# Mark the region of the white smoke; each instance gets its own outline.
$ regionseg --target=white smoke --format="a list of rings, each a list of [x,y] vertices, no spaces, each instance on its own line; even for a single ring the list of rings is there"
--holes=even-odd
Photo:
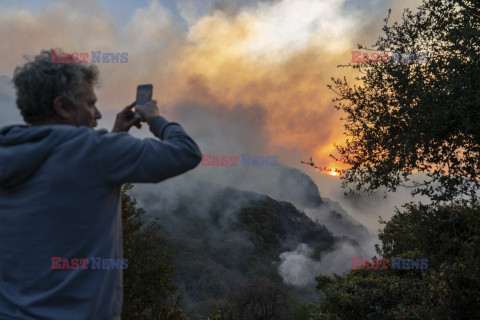
[[[316,284],[315,277],[320,274],[330,276],[334,274],[342,274],[349,271],[351,267],[351,258],[354,257],[370,258],[372,253],[365,250],[346,241],[335,243],[333,250],[322,255],[320,261],[317,261],[312,258],[313,249],[309,246],[305,244],[299,244],[295,250],[282,253],[280,256],[281,262],[278,268],[279,272],[285,283],[293,285],[297,287],[304,287]],[[375,244],[371,243],[372,247]]]
[[[293,251],[285,252],[280,255],[281,263],[279,267],[279,272],[286,283],[301,287],[315,283],[315,278],[321,271],[321,264],[311,258],[313,251],[308,245],[302,243]]]

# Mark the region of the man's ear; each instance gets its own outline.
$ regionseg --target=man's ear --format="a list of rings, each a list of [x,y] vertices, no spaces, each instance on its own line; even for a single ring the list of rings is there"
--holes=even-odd
[[[57,96],[54,100],[53,103],[53,107],[55,111],[56,115],[62,119],[69,119],[71,116],[71,108],[69,108],[68,103],[65,97],[61,96]]]

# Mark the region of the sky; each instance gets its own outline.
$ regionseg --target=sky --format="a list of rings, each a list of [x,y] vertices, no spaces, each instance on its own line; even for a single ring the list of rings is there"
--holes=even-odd
[[[338,177],[328,176],[300,163],[313,158],[317,165],[340,169],[346,167],[328,156],[336,151],[334,145],[344,142],[342,115],[331,103],[336,94],[326,88],[332,77],[355,76],[351,71],[336,66],[348,64],[359,43],[371,47],[380,34],[388,9],[392,8],[392,20],[398,19],[406,6],[413,9],[420,3],[416,0],[401,1],[359,0],[287,0],[265,1],[243,0],[230,1],[212,0],[195,0],[164,1],[154,0],[120,1],[95,0],[47,1],[0,1],[0,76],[12,77],[14,69],[41,51],[56,48],[69,52],[128,53],[128,63],[99,63],[100,84],[96,90],[98,98],[97,106],[103,114],[98,126],[111,129],[116,113],[135,100],[136,85],[153,83],[154,98],[159,102],[161,112],[168,120],[180,122],[200,145],[202,152],[217,155],[238,155],[246,153],[257,155],[277,155],[280,162],[307,172],[317,184],[322,195],[340,203],[353,216],[372,230],[377,229],[379,214],[387,218],[393,214],[393,206],[409,201],[408,192],[400,192],[385,200],[380,196],[345,199]],[[19,120],[12,98],[0,107],[0,126]],[[131,134],[141,137],[150,136],[147,128],[131,128]]]

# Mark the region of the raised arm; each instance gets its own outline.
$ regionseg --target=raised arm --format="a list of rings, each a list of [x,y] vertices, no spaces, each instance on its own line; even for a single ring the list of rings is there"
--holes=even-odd
[[[137,107],[137,111],[140,112],[150,126],[150,130],[157,138],[138,139],[125,132],[113,133],[105,133],[98,136],[95,145],[95,156],[100,172],[106,181],[113,185],[117,185],[128,182],[159,182],[168,178],[176,176],[194,168],[201,162],[202,156],[200,149],[193,139],[184,131],[180,124],[168,121],[163,117],[158,115],[158,109],[154,110],[146,105]]]

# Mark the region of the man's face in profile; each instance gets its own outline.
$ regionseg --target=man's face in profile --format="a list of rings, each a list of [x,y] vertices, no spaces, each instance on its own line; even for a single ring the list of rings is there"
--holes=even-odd
[[[101,119],[101,114],[95,105],[97,100],[97,98],[94,92],[93,85],[83,81],[79,87],[76,94],[77,100],[76,106],[77,106],[76,110],[72,110],[71,116],[72,124],[78,127],[81,126],[86,126],[92,128],[97,127],[97,119]]]

